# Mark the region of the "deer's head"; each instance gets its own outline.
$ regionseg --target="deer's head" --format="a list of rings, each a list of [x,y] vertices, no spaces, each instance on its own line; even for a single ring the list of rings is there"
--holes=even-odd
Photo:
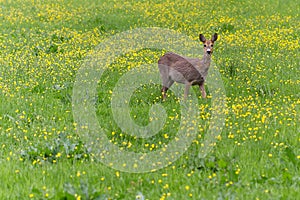
[[[203,43],[204,47],[204,53],[210,55],[213,53],[213,47],[214,43],[217,39],[218,37],[217,33],[215,33],[210,40],[206,40],[206,39],[203,34],[200,34],[199,37],[200,41]]]

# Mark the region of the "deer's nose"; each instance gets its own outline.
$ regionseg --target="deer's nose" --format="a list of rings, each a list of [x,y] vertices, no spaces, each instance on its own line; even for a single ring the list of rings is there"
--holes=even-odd
[[[211,50],[207,50],[207,54],[211,54]]]

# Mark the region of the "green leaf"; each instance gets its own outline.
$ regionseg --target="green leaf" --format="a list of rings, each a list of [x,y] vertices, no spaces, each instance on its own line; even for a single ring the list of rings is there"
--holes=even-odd
[[[218,160],[218,163],[217,161],[219,168],[225,169],[226,167],[227,169],[228,163],[227,162],[221,159],[222,160]]]
[[[285,150],[285,152],[289,160],[290,161],[295,165],[299,164],[298,163],[298,161],[295,154],[292,149],[293,148],[287,147]]]

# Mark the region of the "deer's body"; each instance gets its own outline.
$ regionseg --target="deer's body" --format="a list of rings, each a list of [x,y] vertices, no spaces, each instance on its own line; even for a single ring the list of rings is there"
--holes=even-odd
[[[160,58],[158,62],[158,65],[162,81],[163,87],[162,86],[163,99],[165,99],[167,90],[171,87],[174,82],[185,84],[185,91],[184,96],[186,100],[189,92],[190,85],[199,85],[203,99],[206,95],[204,84],[210,66],[212,50],[213,42],[217,40],[217,35],[215,34],[212,39],[207,41],[201,33],[200,35],[200,39],[204,44],[204,54],[202,59],[184,57],[180,55],[171,52],[167,53]]]

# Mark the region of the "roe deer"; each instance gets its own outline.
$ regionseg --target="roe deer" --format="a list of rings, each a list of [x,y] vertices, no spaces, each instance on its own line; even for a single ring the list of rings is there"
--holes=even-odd
[[[213,45],[215,41],[216,41],[218,37],[217,33],[215,33],[210,40],[206,40],[206,39],[202,33],[199,36],[200,41],[204,44],[204,54],[202,59],[194,58],[189,58],[181,56],[172,52],[169,52],[163,55],[158,61],[158,65],[162,81],[163,86],[161,90],[163,96],[163,100],[165,100],[167,91],[172,85],[175,82],[185,84],[184,100],[185,98],[186,100],[189,92],[190,85],[199,85],[202,94],[202,98],[206,98],[206,94],[204,84],[210,65],[211,60],[211,56],[213,52]]]

